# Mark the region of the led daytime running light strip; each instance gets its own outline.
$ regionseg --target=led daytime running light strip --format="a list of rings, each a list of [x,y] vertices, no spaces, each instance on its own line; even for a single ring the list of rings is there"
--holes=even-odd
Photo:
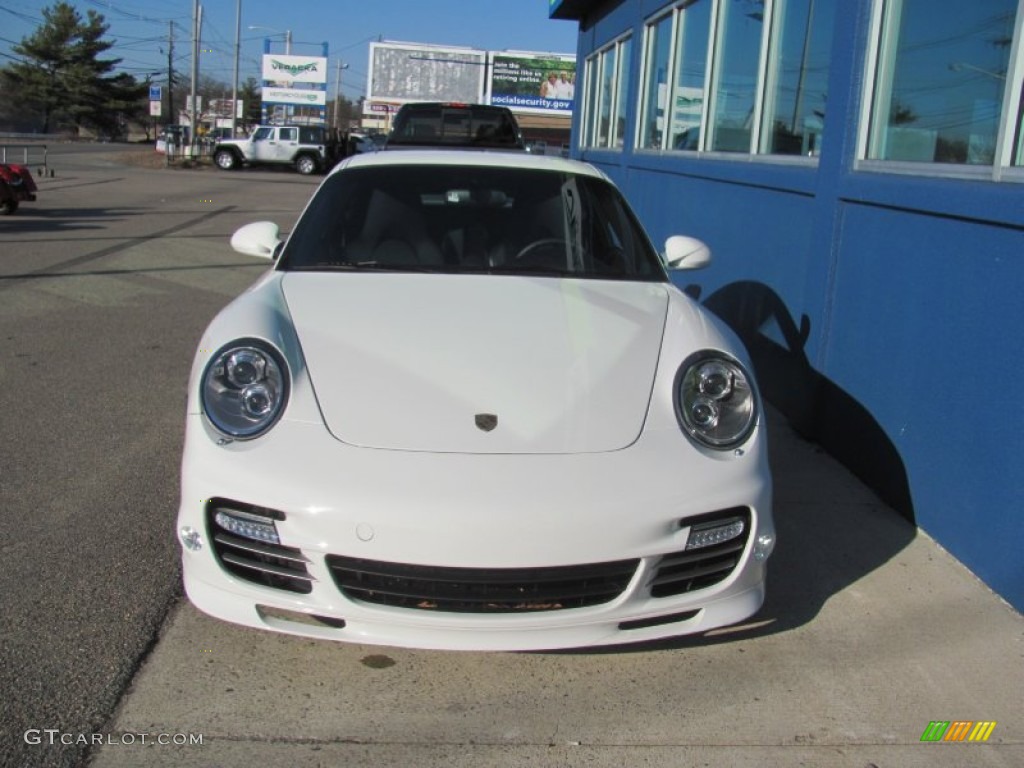
[[[216,524],[226,531],[241,537],[273,544],[280,544],[279,536],[273,521],[259,521],[241,517],[221,511],[217,511],[214,518]]]
[[[734,520],[727,523],[704,529],[690,531],[685,549],[690,550],[712,546],[726,542],[739,536],[744,532],[745,524],[743,520]]]

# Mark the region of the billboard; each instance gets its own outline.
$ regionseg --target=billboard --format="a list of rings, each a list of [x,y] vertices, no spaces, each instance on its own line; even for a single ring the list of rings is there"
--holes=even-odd
[[[370,71],[368,77],[367,100],[372,101],[391,102],[422,101],[443,101],[480,102],[483,98],[488,55],[485,51],[467,48],[379,42],[370,44]]]
[[[575,95],[576,61],[574,56],[554,54],[512,53],[496,53],[491,55],[490,104],[509,107],[516,111],[549,114],[571,115]]]
[[[321,57],[265,54],[262,58],[262,81],[288,85],[294,83],[327,84],[327,58]]]

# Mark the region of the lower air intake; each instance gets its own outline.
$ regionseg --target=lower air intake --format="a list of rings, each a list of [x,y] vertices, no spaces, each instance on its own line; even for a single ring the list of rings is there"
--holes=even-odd
[[[726,523],[737,518],[743,521],[743,533],[722,543],[666,555],[658,562],[649,586],[652,597],[665,597],[683,594],[710,587],[724,580],[733,572],[740,561],[749,536],[751,516],[748,508],[735,508],[699,517],[701,527],[713,526],[717,520]]]
[[[307,594],[311,592],[313,577],[308,573],[307,566],[308,561],[299,549],[235,534],[222,527],[217,521],[217,512],[229,515],[240,513],[248,518],[259,517],[270,521],[283,519],[282,513],[249,505],[217,499],[207,504],[207,524],[214,554],[221,567],[239,579],[261,585],[296,593]]]
[[[384,562],[330,555],[325,559],[336,584],[345,596],[355,601],[410,609],[465,613],[516,613],[561,610],[591,606],[609,602],[622,594],[636,570],[639,561],[635,559],[594,564],[536,568],[499,569],[438,567]]]

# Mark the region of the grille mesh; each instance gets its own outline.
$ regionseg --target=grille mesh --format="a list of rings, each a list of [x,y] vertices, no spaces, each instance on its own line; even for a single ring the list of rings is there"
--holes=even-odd
[[[457,568],[392,563],[330,555],[326,560],[336,584],[346,597],[360,602],[414,609],[466,613],[514,613],[559,610],[591,606],[609,602],[622,594],[636,570],[639,561],[635,559],[595,564],[539,568],[505,569]]]

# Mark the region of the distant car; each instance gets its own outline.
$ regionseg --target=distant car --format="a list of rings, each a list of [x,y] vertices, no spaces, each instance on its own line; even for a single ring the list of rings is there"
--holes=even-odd
[[[765,425],[747,354],[726,326],[670,283],[667,270],[697,268],[709,262],[708,247],[688,237],[669,237],[660,257],[617,189],[593,166],[552,156],[436,150],[360,154],[342,161],[317,190],[285,242],[272,222],[249,223],[234,234],[231,245],[241,253],[275,259],[273,268],[218,315],[201,338],[190,377],[178,526],[187,596],[212,616],[254,627],[338,641],[441,649],[518,650],[611,645],[704,631],[743,620],[758,610],[764,597],[766,561],[775,543]]]
[[[279,165],[290,166],[304,175],[328,171],[338,160],[338,146],[330,132],[323,126],[268,126],[258,126],[248,139],[222,139],[216,142],[212,151],[214,163],[222,170],[234,170],[245,165]]]
[[[380,149],[380,145],[374,141],[373,137],[365,135],[354,135],[349,138],[351,153],[360,153],[376,151]]]
[[[0,164],[0,215],[11,215],[19,208],[21,202],[36,200],[37,187],[35,183],[30,170],[27,166],[15,164]]]
[[[470,147],[480,149],[501,149],[526,151],[526,146],[517,121],[513,113],[506,107],[478,104],[427,102],[403,104],[396,115],[384,148],[433,147]]]

